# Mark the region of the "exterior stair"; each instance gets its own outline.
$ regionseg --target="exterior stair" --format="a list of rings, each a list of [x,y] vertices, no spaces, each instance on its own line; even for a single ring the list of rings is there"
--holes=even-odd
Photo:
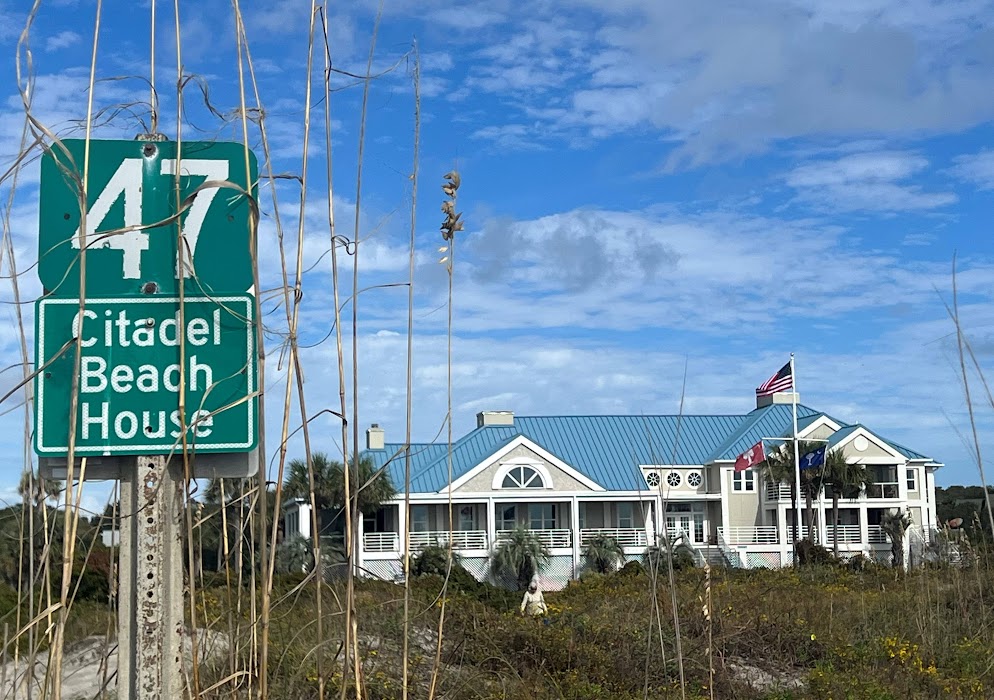
[[[708,546],[706,547],[701,547],[700,551],[703,557],[707,562],[709,566],[713,568],[729,566],[729,562],[724,552],[718,546]]]

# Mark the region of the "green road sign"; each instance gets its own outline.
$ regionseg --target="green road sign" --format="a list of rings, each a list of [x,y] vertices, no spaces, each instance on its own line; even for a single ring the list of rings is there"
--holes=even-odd
[[[85,243],[86,253],[86,297],[131,295],[152,291],[165,295],[178,295],[179,278],[183,276],[186,295],[246,292],[253,284],[250,238],[250,201],[243,191],[250,190],[256,198],[257,162],[251,151],[236,143],[184,142],[178,158],[176,142],[108,141],[91,140],[89,147]],[[57,145],[43,156],[41,167],[39,234],[39,276],[47,293],[61,297],[80,297],[80,257],[84,239],[81,229],[81,187],[85,158],[85,140],[64,140],[65,152]],[[208,186],[200,190],[177,220],[157,227],[128,230],[168,220],[179,210],[178,205],[206,182],[229,182],[241,189]],[[184,257],[182,266],[178,258],[177,225],[182,226]],[[179,198],[175,186],[178,178]]]
[[[42,456],[66,456],[68,452],[73,375],[78,371],[78,406],[76,424],[76,455],[163,454],[181,449],[180,385],[185,385],[187,444],[198,452],[246,452],[255,448],[258,434],[257,379],[255,349],[254,300],[249,294],[186,298],[181,324],[178,298],[151,296],[87,300],[81,313],[78,299],[42,298],[36,305],[36,366],[41,369],[35,380],[35,449]],[[76,335],[82,338],[82,354],[76,362]],[[185,357],[180,358],[181,338]]]

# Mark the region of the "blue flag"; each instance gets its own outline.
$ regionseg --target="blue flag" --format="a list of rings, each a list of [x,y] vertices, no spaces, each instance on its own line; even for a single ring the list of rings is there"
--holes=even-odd
[[[801,470],[812,468],[823,465],[825,460],[826,445],[806,454],[801,457]]]

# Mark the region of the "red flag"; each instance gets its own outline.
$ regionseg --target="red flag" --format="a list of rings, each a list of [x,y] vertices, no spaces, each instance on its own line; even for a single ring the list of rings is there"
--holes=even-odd
[[[734,471],[739,472],[753,467],[765,461],[765,454],[762,440],[761,440],[746,451],[737,457],[734,466]]]

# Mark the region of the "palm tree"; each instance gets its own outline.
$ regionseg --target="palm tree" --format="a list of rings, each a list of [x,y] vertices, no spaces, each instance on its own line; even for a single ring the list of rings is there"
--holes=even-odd
[[[786,483],[790,485],[792,504],[794,515],[793,536],[795,543],[798,541],[801,516],[798,506],[799,496],[796,491],[797,486],[796,479],[797,469],[794,457],[793,445],[789,440],[783,447],[767,455],[767,460],[759,466],[768,480],[776,483]],[[807,538],[813,542],[815,538],[813,511],[813,500],[820,496],[824,483],[822,469],[810,468],[800,470],[800,478],[806,501],[806,506],[809,517]],[[798,443],[798,457],[802,456],[820,448],[823,443],[803,440]]]
[[[822,470],[824,483],[832,487],[833,539],[833,553],[838,557],[838,507],[840,495],[850,499],[857,498],[869,481],[869,476],[865,465],[848,462],[841,449],[836,449],[827,452]]]
[[[616,539],[608,536],[600,535],[590,539],[584,547],[583,555],[588,566],[599,573],[608,573],[617,569],[624,559],[624,553],[623,549]]]
[[[344,499],[337,498],[333,485],[335,479],[333,475],[336,471],[340,473],[343,468],[341,462],[331,460],[324,452],[316,452],[311,455],[311,467],[313,471],[314,490],[313,492],[319,533],[323,532],[325,525],[322,521],[322,512],[337,507],[342,507]],[[284,486],[284,492],[287,498],[309,500],[311,495],[310,479],[306,459],[292,459],[289,464]]]
[[[323,533],[347,506],[351,505],[354,513],[374,513],[384,502],[396,497],[396,490],[384,469],[377,469],[371,459],[365,457],[349,465],[349,492],[351,504],[345,502],[345,470],[341,462],[329,458],[324,452],[314,452],[310,458],[314,476],[314,493],[317,516],[318,534]],[[290,461],[284,488],[287,497],[309,500],[311,491],[307,462],[299,458]],[[354,517],[352,524],[353,543],[358,533],[358,517]],[[330,510],[336,512],[331,522],[324,522],[324,513]]]
[[[813,543],[815,539],[815,526],[813,514],[813,502],[815,498],[820,498],[824,485],[823,465],[822,467],[813,467],[801,470],[800,475],[802,490],[805,495],[808,518],[808,533],[807,538]],[[798,448],[798,456],[802,457],[822,447],[823,443],[800,441]],[[791,449],[790,462],[793,466],[793,452]]]
[[[18,493],[24,501],[32,503],[36,508],[40,508],[43,503],[47,500],[57,501],[62,491],[62,481],[41,478],[36,472],[24,471],[21,476],[17,489]]]
[[[908,512],[898,509],[897,512],[885,512],[881,519],[881,530],[890,538],[893,563],[894,568],[904,568],[904,549],[903,544],[906,531],[912,522],[911,516]]]
[[[494,577],[509,575],[515,576],[519,591],[525,589],[531,580],[550,560],[550,552],[537,535],[525,527],[520,526],[507,533],[505,538],[500,541],[491,559],[490,570]]]
[[[800,519],[798,513],[798,495],[796,490],[794,462],[792,449],[778,449],[767,454],[764,462],[759,465],[760,470],[767,481],[777,484],[789,484],[791,492],[791,499],[793,511],[795,515],[793,525],[793,539],[795,543],[799,540],[798,531]]]

